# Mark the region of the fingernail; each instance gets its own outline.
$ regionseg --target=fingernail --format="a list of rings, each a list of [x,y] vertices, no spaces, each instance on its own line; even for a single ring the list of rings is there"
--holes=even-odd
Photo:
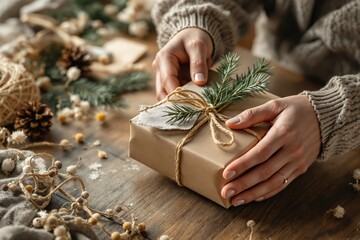
[[[238,199],[240,200],[237,200],[234,202],[234,206],[238,206],[244,204],[245,202],[246,201],[242,199]]]
[[[226,180],[230,179],[235,176],[236,172],[233,170],[232,170],[228,172],[225,177]]]
[[[203,73],[196,73],[194,76],[194,81],[197,82],[205,82],[205,80],[206,82],[205,77]]]
[[[264,197],[259,197],[259,198],[254,201],[258,202],[264,200]]]
[[[240,123],[241,120],[240,119],[237,115],[236,117],[230,119],[225,122],[228,124],[235,124]]]
[[[230,198],[235,195],[235,190],[231,189],[229,191],[228,189],[225,193],[225,197],[227,198]]]

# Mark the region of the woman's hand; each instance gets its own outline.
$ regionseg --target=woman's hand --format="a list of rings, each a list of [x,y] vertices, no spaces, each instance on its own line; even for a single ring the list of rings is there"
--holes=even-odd
[[[211,65],[211,57],[213,50],[213,45],[212,40],[208,33],[198,28],[187,28],[178,33],[158,52],[152,65],[156,75],[156,93],[159,100],[163,98],[181,84],[181,85],[191,80],[198,85],[204,85],[207,81],[208,70]],[[186,75],[184,76],[179,76],[179,73]]]
[[[225,198],[231,198],[232,205],[236,206],[255,201],[261,201],[271,197],[284,189],[290,183],[301,174],[305,173],[310,166],[316,159],[320,151],[321,140],[319,124],[314,110],[306,95],[298,95],[270,101],[260,106],[245,111],[226,122],[227,126],[233,129],[241,129],[246,128],[261,122],[270,122],[271,127],[265,136],[257,145],[242,156],[230,163],[223,171],[223,178],[232,180],[222,188],[221,195]]]

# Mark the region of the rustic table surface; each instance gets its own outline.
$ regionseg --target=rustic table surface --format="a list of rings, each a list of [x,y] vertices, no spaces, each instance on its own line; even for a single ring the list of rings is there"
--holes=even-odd
[[[73,164],[79,155],[83,158],[78,174],[83,177],[91,195],[90,202],[91,206],[103,210],[118,203],[130,204],[132,210],[139,220],[146,223],[148,239],[156,239],[164,233],[175,239],[249,239],[250,229],[245,225],[250,218],[256,222],[252,239],[360,239],[360,194],[354,191],[348,183],[353,181],[352,176],[353,170],[359,167],[360,150],[353,151],[346,155],[329,161],[325,163],[316,163],[309,169],[307,173],[298,178],[282,192],[274,197],[263,202],[249,204],[239,207],[226,209],[185,188],[180,188],[172,181],[162,176],[153,170],[127,157],[129,134],[129,120],[137,114],[138,104],[151,104],[156,102],[153,77],[149,89],[124,95],[129,107],[122,110],[108,114],[106,124],[100,124],[95,121],[80,122],[76,121],[65,125],[55,122],[48,140],[58,141],[64,138],[70,139],[76,132],[84,132],[86,144],[82,146],[77,145],[75,149],[69,152],[55,151],[55,155],[67,165]],[[305,89],[318,89],[319,85],[310,83],[305,78],[282,69],[274,63],[275,67],[269,91],[279,96],[284,96],[298,93]],[[157,49],[154,36],[143,41],[149,48],[148,54],[140,60],[152,74],[151,63],[156,53]],[[98,148],[107,152],[110,156],[105,160],[100,160],[97,156],[97,148],[83,148],[90,143],[100,139],[102,145]],[[91,172],[88,166],[96,161],[102,164],[100,179],[92,180],[88,177]],[[343,206],[346,211],[345,216],[341,219],[337,219],[326,211],[339,205]],[[255,60],[248,51],[239,48],[242,58],[242,69]],[[106,239],[106,235],[100,233],[100,239]]]

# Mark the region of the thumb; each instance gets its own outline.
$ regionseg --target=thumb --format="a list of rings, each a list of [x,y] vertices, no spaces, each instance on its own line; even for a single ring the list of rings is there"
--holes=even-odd
[[[236,116],[226,121],[226,124],[229,128],[234,129],[240,129],[247,128],[262,122],[269,122],[273,120],[281,113],[283,109],[280,104],[277,103],[277,100],[273,100],[266,103],[256,107],[248,109],[242,112]]]
[[[208,68],[206,52],[205,48],[200,44],[199,43],[198,47],[191,49],[191,51],[188,51],[190,63],[190,70],[191,78],[194,83],[198,85],[203,85],[207,83],[208,75]]]

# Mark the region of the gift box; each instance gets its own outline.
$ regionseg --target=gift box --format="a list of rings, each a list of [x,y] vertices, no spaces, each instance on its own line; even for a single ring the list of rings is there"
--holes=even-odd
[[[227,183],[222,176],[223,170],[229,163],[243,154],[257,144],[260,138],[264,136],[269,128],[269,124],[264,123],[251,127],[249,131],[239,130],[232,130],[234,137],[234,142],[229,146],[224,147],[214,144],[209,125],[209,121],[195,132],[190,141],[185,144],[181,149],[181,181],[182,185],[221,205],[227,209],[231,206],[230,201],[221,197],[220,192],[222,187]],[[176,145],[188,134],[189,130],[164,130],[139,124],[139,115],[130,121],[130,135],[129,156],[138,161],[157,171],[163,175],[171,179],[176,180]],[[229,106],[220,112],[225,116],[232,117],[249,108],[257,106],[277,97],[267,92],[247,97]],[[183,87],[189,89],[199,92],[203,90],[199,87],[190,82]],[[213,72],[209,72],[209,82],[216,81],[217,75]]]

